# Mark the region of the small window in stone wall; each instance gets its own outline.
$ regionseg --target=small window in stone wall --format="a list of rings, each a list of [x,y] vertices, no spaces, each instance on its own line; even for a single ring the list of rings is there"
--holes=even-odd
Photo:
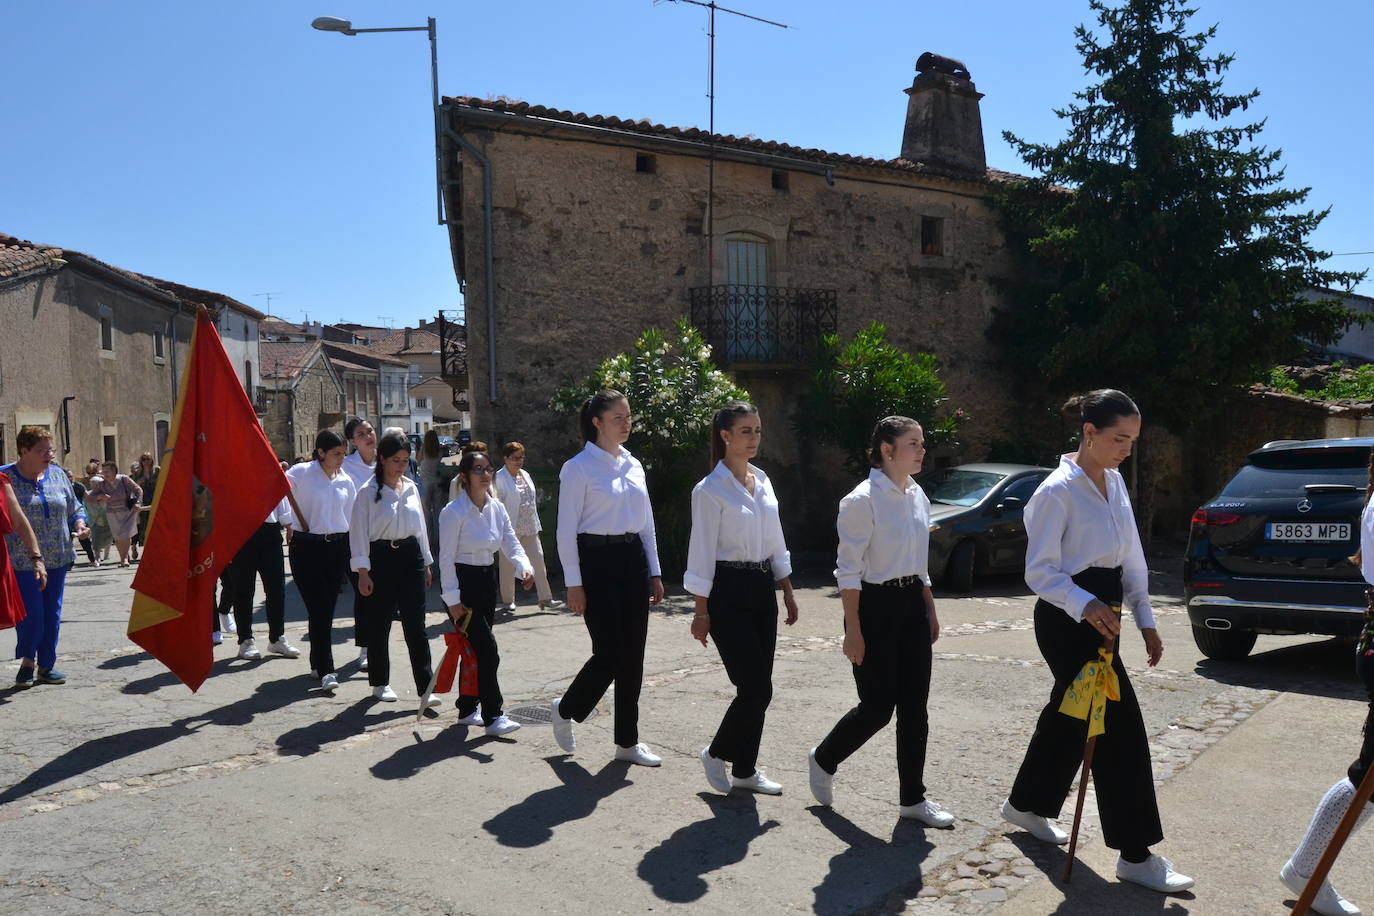
[[[113,352],[113,345],[112,308],[101,304],[98,308],[100,327],[100,348],[104,353],[109,354]]]
[[[653,174],[657,172],[657,167],[656,156],[644,153],[637,153],[635,159],[635,170],[640,173]]]
[[[102,435],[103,451],[103,460],[108,461],[117,461],[116,452],[116,436],[112,435]]]
[[[929,256],[944,256],[944,218],[924,216],[921,219],[921,254]]]
[[[164,335],[162,330],[155,330],[153,333],[153,354],[155,359],[163,359],[165,355]]]
[[[778,190],[785,191],[789,189],[789,175],[786,171],[780,170],[773,170],[771,174],[771,185],[773,189]]]

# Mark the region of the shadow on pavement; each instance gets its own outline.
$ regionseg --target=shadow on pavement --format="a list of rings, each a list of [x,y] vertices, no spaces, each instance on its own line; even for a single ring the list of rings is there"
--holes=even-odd
[[[524,848],[537,846],[551,840],[554,827],[590,816],[601,800],[632,784],[627,775],[630,764],[620,761],[611,761],[594,774],[585,769],[582,765],[563,756],[546,758],[562,785],[538,791],[485,822],[482,827],[502,845]]]
[[[710,889],[704,875],[745,860],[751,841],[781,824],[772,818],[761,823],[756,800],[753,794],[725,796],[701,791],[698,796],[710,808],[711,816],[682,827],[646,854],[637,868],[638,877],[650,884],[657,898],[676,903],[688,903],[704,897]]]
[[[1351,640],[1334,638],[1311,642],[1305,642],[1257,653],[1239,661],[1225,661],[1203,658],[1194,668],[1200,677],[1226,684],[1341,699],[1367,699],[1367,694],[1355,671],[1355,652]]]
[[[403,708],[393,708],[385,712],[369,715],[384,704],[369,696],[354,703],[332,718],[318,721],[283,733],[277,737],[278,755],[306,757],[320,751],[328,744],[344,740],[367,731],[368,726],[374,726],[400,718],[414,717],[414,711]]]
[[[1024,856],[1030,858],[1055,886],[1065,894],[1065,899],[1050,914],[1110,913],[1125,916],[1146,916],[1151,913],[1178,916],[1191,912],[1188,905],[1196,899],[1191,890],[1172,895],[1165,895],[1131,883],[1121,881],[1113,875],[1105,876],[1099,874],[1080,859],[1073,867],[1071,882],[1066,885],[1061,878],[1068,853],[1066,847],[1046,844],[1022,832],[1007,835],[1007,839],[1019,848]]]
[[[0,806],[98,768],[194,734],[204,725],[235,726],[251,722],[257,715],[283,708],[309,696],[301,690],[298,676],[260,683],[252,695],[209,711],[177,720],[165,725],[140,728],[83,742],[44,764],[13,786],[0,793]]]
[[[922,886],[921,863],[934,847],[925,837],[925,826],[911,820],[898,819],[890,840],[885,841],[869,833],[829,807],[814,805],[807,808],[823,826],[849,847],[831,859],[829,869],[821,884],[814,888],[813,912],[822,916],[837,916],[854,912],[876,904],[893,891],[901,891],[906,899],[913,898]],[[875,886],[875,876],[881,875],[883,884]]]
[[[478,752],[478,748],[488,743],[515,743],[507,739],[483,737],[471,742],[467,740],[469,729],[465,726],[453,726],[443,730],[432,738],[425,740],[419,735],[418,731],[414,732],[415,743],[403,746],[392,755],[374,764],[369,770],[375,778],[386,780],[408,779],[430,765],[462,757],[470,758],[480,763],[491,763],[494,755]]]
[[[1026,586],[1022,573],[985,575],[975,578],[972,591],[968,592],[954,591],[937,582],[933,590],[936,598],[1015,598],[1032,596],[1031,590]]]
[[[154,658],[150,654],[144,651],[139,651],[114,657],[106,660],[97,665],[98,669],[112,670],[135,666]]]

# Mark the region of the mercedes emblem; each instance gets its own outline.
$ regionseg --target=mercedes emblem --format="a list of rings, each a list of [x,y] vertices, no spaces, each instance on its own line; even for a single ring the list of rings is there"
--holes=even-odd
[[[1297,511],[1301,513],[1306,513],[1310,511],[1312,507],[1312,503],[1310,499],[1304,498],[1297,503]]]

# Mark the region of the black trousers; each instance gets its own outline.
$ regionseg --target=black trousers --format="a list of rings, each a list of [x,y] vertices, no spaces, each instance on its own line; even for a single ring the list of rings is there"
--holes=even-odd
[[[425,627],[425,563],[418,542],[411,537],[393,548],[390,541],[373,541],[370,546],[370,575],[374,590],[367,600],[368,613],[366,635],[369,648],[369,684],[374,687],[390,684],[389,638],[394,612],[398,611],[418,695],[423,695],[432,677],[430,646]]]
[[[1374,588],[1366,588],[1366,596],[1368,608],[1356,658],[1356,672],[1365,685],[1369,698],[1368,713],[1364,724],[1362,745],[1358,758],[1348,767],[1348,778],[1357,789],[1367,770],[1374,762]]]
[[[1081,767],[1087,735],[1087,722],[1058,712],[1066,690],[1085,663],[1096,658],[1103,636],[1085,621],[1075,621],[1061,609],[1042,600],[1035,605],[1034,620],[1037,643],[1054,677],[1054,684],[1012,788],[1009,800],[1014,807],[1049,818],[1058,817],[1073,781]],[[1148,741],[1138,702],[1120,657],[1118,637],[1112,665],[1120,684],[1121,701],[1107,701],[1104,721],[1105,733],[1097,738],[1092,769],[1105,845],[1117,850],[1143,850],[1161,841],[1163,833],[1156,799]],[[1090,568],[1073,577],[1074,582],[1107,604],[1119,604],[1122,599],[1121,569]]]
[[[722,720],[710,748],[711,756],[732,762],[732,772],[736,777],[747,778],[755,772],[766,712],[772,697],[772,674],[777,633],[778,608],[775,584],[771,571],[745,570],[717,566],[708,603],[710,618],[710,635],[718,650],[730,680],[737,692]]]
[[[349,548],[346,534],[334,536],[328,541],[302,533],[292,537],[288,552],[292,575],[307,611],[311,669],[319,676],[335,672],[332,649],[332,630],[336,604],[341,586],[349,566]]]
[[[235,556],[227,569],[239,644],[251,638],[255,582],[258,577],[262,579],[269,638],[273,643],[284,636],[285,571],[282,550],[282,529],[279,523],[265,523],[254,532]]]
[[[638,701],[642,685],[650,590],[647,560],[641,540],[626,543],[601,545],[579,544],[579,558],[586,598],[586,609],[583,619],[592,643],[592,654],[572,682],[561,701],[560,715],[583,722],[611,685],[615,683],[614,740],[619,747],[630,747],[638,743]]]
[[[863,664],[851,665],[860,703],[843,716],[816,749],[816,759],[823,769],[833,774],[840,764],[887,725],[896,711],[896,744],[900,805],[914,805],[926,800],[923,777],[928,735],[928,701],[933,653],[923,585],[895,587],[864,583],[860,594],[859,621],[865,647]]]
[[[371,596],[363,596],[358,590],[358,576],[356,571],[352,570],[350,563],[346,575],[351,587],[353,595],[354,645],[359,648],[368,648],[368,634],[372,627],[370,608]]]
[[[493,628],[498,592],[497,563],[484,566],[455,564],[463,604],[473,610],[472,619],[468,627],[468,637],[476,656],[478,679],[478,697],[460,696],[456,703],[460,716],[467,717],[481,704],[484,724],[489,724],[503,713],[503,698],[499,685],[499,673],[500,656]]]

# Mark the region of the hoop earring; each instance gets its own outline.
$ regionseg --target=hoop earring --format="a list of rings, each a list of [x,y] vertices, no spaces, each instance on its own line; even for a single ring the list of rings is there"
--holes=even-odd
[[[1094,446],[1094,441],[1091,437],[1087,441],[1087,447],[1090,451]]]

